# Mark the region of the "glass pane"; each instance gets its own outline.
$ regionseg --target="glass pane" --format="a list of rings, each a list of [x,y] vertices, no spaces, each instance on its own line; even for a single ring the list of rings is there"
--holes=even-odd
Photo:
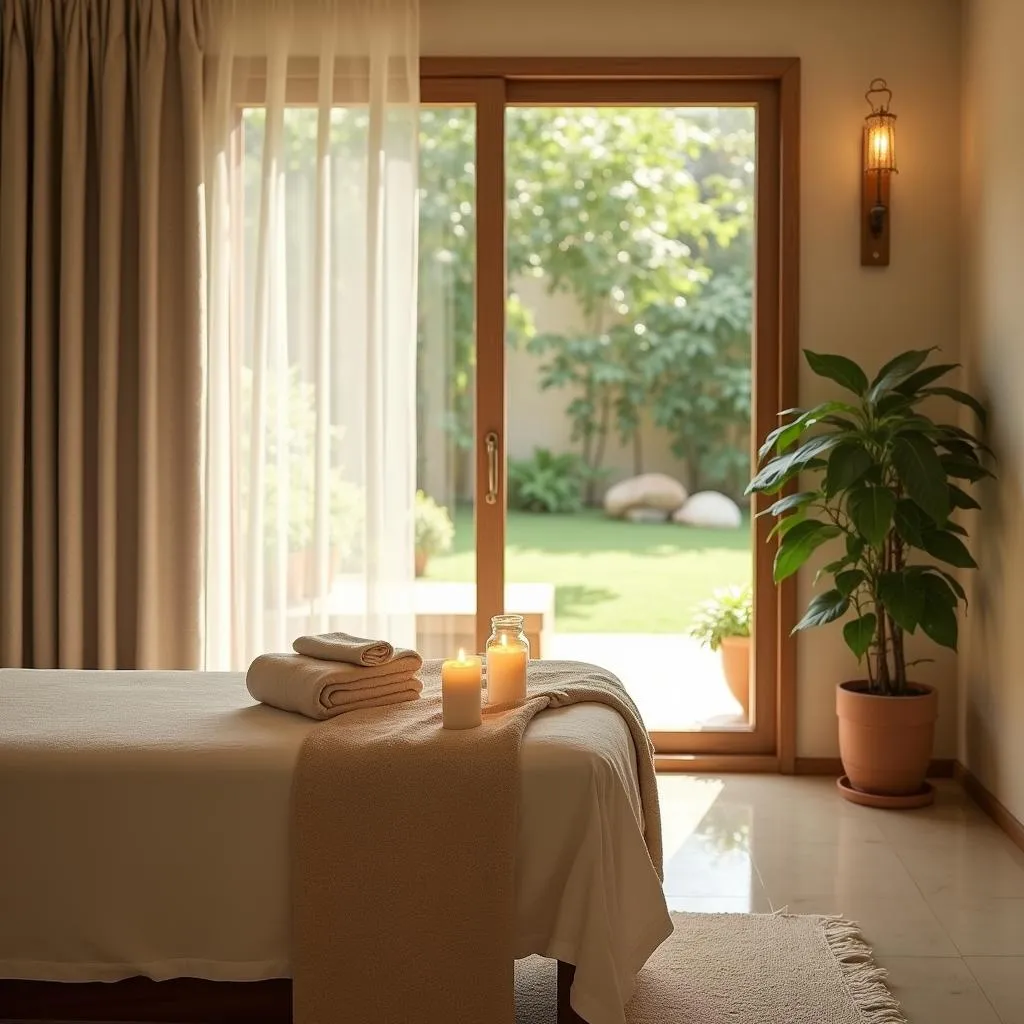
[[[724,588],[723,601],[746,609],[753,568],[749,505],[742,495],[750,470],[755,160],[755,110],[751,107],[542,108],[512,108],[507,115],[509,317],[508,386],[509,503],[506,611],[536,612],[544,630],[540,656],[597,662],[619,673],[652,731],[750,728],[749,717],[726,683],[725,664],[749,670],[748,639],[737,657],[708,649],[692,636],[702,603]],[[751,688],[741,679],[736,691],[745,698]]]
[[[475,651],[476,575],[473,500],[474,475],[473,424],[475,365],[475,113],[473,107],[436,107],[421,109],[419,201],[420,205],[417,396],[416,614],[418,648],[426,658],[452,657],[459,649]]]

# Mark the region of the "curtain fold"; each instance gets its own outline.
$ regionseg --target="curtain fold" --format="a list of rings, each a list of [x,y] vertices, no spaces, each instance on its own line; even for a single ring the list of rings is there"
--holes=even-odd
[[[299,633],[337,628],[415,647],[414,558],[418,87],[418,8],[413,0],[269,0],[223,7],[210,32],[206,117],[208,371],[206,393],[204,547],[204,665],[212,669],[241,668],[263,650],[286,650]]]
[[[201,0],[5,0],[0,11],[0,370],[0,664],[45,667],[195,667],[200,662],[201,511],[204,329],[203,248],[203,39]]]

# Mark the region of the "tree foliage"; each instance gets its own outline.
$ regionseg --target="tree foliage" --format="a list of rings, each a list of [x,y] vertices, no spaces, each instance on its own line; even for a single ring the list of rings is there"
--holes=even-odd
[[[749,476],[748,440],[750,423],[753,203],[755,140],[753,108],[511,108],[507,114],[507,269],[512,283],[529,275],[543,280],[549,292],[569,294],[580,312],[580,328],[570,333],[535,332],[529,312],[513,289],[508,300],[508,340],[538,355],[541,387],[567,390],[566,410],[585,465],[596,480],[611,437],[632,448],[635,471],[643,471],[643,425],[667,431],[692,488],[715,487],[737,494]],[[450,371],[444,423],[468,465],[472,438],[472,387],[474,371],[475,193],[475,127],[471,108],[423,108],[420,117],[420,241],[418,335],[421,392],[428,387],[422,367],[441,359]],[[284,116],[283,161],[294,181],[307,176],[306,191],[314,187],[317,117],[314,109],[289,109]],[[365,113],[341,109],[331,112],[330,152],[357,167],[365,129]],[[263,111],[246,111],[246,176],[259,181],[263,134]],[[343,188],[348,180],[342,172],[334,185]]]
[[[739,493],[749,475],[748,441],[750,420],[754,137],[753,111],[748,108],[651,108],[628,109],[514,108],[507,113],[508,273],[512,282],[529,275],[543,280],[549,292],[569,294],[580,312],[581,329],[569,333],[535,332],[529,312],[513,289],[508,298],[509,342],[526,346],[539,357],[541,387],[569,391],[566,412],[591,480],[597,480],[611,437],[633,447],[635,471],[643,471],[642,428],[648,422],[668,432],[674,453],[685,463],[690,484]],[[470,445],[473,342],[473,125],[469,111],[424,110],[421,157],[421,349],[429,336],[431,303],[446,301],[452,337],[455,374],[451,429],[464,449]]]

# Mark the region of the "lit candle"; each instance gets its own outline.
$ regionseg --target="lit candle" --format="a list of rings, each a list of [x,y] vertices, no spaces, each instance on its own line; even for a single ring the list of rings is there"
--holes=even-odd
[[[489,647],[487,651],[487,688],[489,704],[505,704],[524,700],[526,696],[526,685],[528,652],[516,645],[510,645],[506,637],[502,635],[500,644]]]
[[[442,724],[444,729],[466,729],[481,725],[481,658],[477,656],[468,656],[460,649],[458,659],[444,661],[441,669],[442,691]]]

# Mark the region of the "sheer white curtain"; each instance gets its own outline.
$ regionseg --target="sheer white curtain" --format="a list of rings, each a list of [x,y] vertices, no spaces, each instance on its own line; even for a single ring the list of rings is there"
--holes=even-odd
[[[297,634],[338,628],[414,646],[414,558],[418,81],[418,17],[414,0],[268,0],[223,7],[208,78],[207,256],[208,262],[205,535],[205,667],[242,668],[262,650],[287,650]]]

